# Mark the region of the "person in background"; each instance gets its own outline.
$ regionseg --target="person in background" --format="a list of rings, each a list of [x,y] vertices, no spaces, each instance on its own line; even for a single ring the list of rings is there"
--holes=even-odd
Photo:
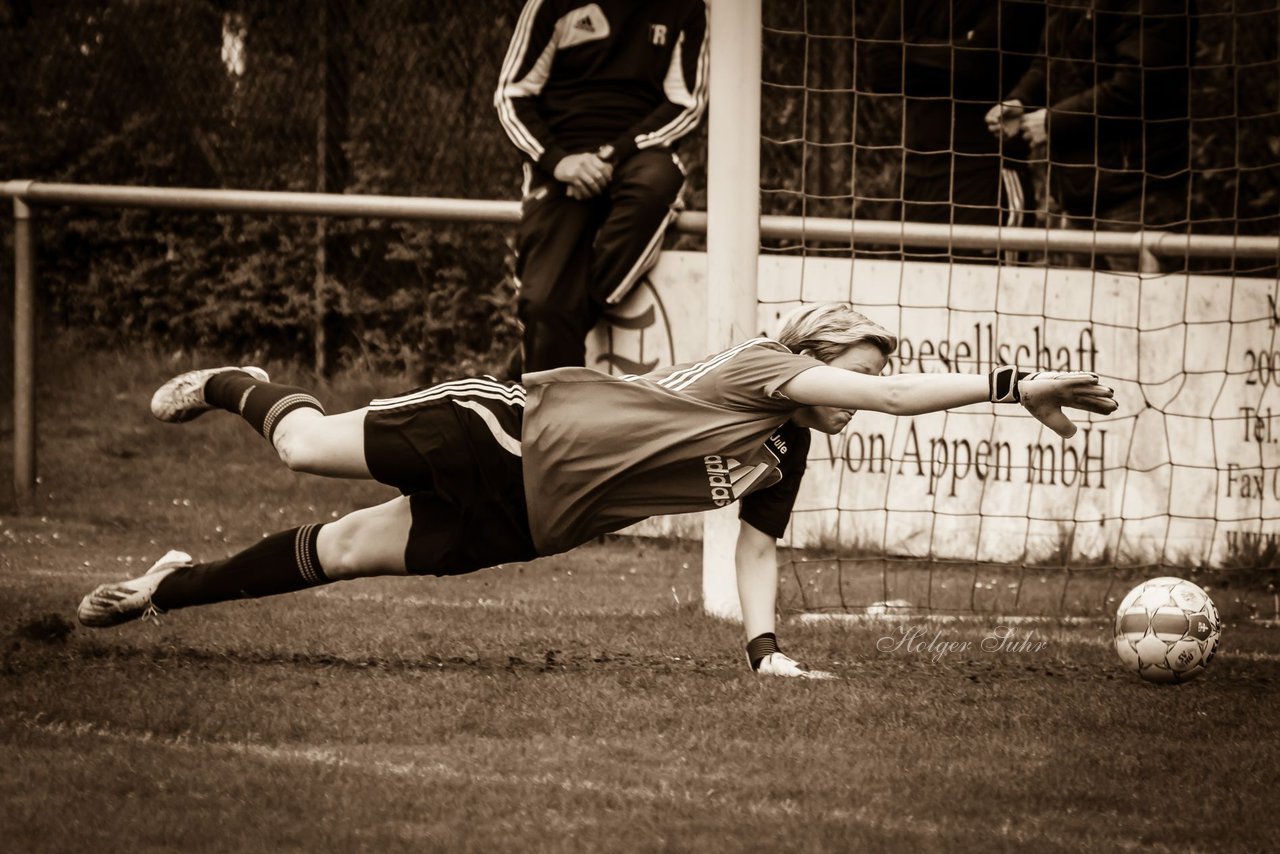
[[[1040,37],[1044,14],[1040,0],[888,0],[868,54],[867,68],[874,91],[904,95],[902,143],[904,147],[901,219],[910,222],[1019,226],[1027,224],[1035,197],[1026,157],[1030,147],[1019,137],[994,137],[987,132],[985,118],[989,105],[1028,69]],[[983,254],[956,250],[952,257],[972,257]]]
[[[587,4],[565,0],[527,0],[512,37],[494,99],[501,126],[524,158],[521,217],[516,244],[517,313],[523,325],[522,356],[507,367],[510,375],[585,364],[585,337],[607,307],[619,303],[657,259],[666,228],[674,218],[685,175],[673,146],[698,126],[708,101],[707,5],[701,0],[602,0]]]
[[[1099,230],[1131,230],[1185,227],[1189,214],[1189,51],[1195,43],[1194,6],[1187,0],[1063,0],[1053,5],[1047,16],[1044,37],[1035,60],[1002,101],[989,108],[986,119],[990,133],[1005,140],[1018,136],[1043,150],[1048,163],[1048,185],[1053,211],[1061,217],[1063,227]],[[1092,260],[1096,266],[1117,270],[1152,269],[1163,262],[1134,255],[1111,255]]]

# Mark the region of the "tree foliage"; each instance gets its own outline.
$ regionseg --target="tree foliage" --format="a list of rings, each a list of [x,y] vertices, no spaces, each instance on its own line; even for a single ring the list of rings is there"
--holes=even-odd
[[[498,199],[518,198],[519,158],[493,115],[492,94],[522,0],[0,0],[0,46],[7,72],[0,76],[0,178],[173,187],[213,187]],[[333,220],[324,228],[325,279],[317,290],[318,223],[303,218],[201,215],[66,207],[39,210],[41,292],[47,321],[80,329],[104,345],[143,338],[166,348],[201,347],[311,359],[323,330],[331,365],[359,361],[374,367],[409,368],[429,380],[476,370],[495,370],[515,340],[509,229],[458,224]],[[901,151],[901,110],[894,96],[872,95],[865,81],[866,46],[879,21],[880,0],[765,0],[761,207],[767,213],[870,217],[894,216]],[[1193,88],[1196,231],[1274,234],[1280,206],[1280,11],[1275,0],[1197,0],[1199,30]],[[690,170],[689,206],[704,209],[705,126],[680,151]],[[321,117],[326,118],[331,144],[319,144]]]
[[[502,135],[489,101],[519,4],[505,0],[421,4],[400,0],[321,0],[312,4],[258,0],[56,0],[21,9],[11,0],[0,15],[0,43],[16,74],[0,84],[6,108],[0,111],[0,159],[7,177],[85,183],[390,194],[513,199],[518,189],[519,157]],[[412,370],[425,380],[494,367],[514,341],[510,252],[502,229],[472,225],[344,220],[326,222],[323,300],[317,300],[317,223],[311,219],[68,208],[38,210],[41,286],[47,321],[75,328],[104,345],[142,337],[167,348],[194,347],[311,359],[318,330],[324,329],[333,361]],[[335,153],[344,162],[338,185],[322,183],[318,119],[334,101],[346,122]]]

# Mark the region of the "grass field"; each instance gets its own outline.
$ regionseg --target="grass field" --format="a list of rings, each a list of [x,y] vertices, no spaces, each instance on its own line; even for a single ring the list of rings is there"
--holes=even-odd
[[[1280,779],[1280,630],[1228,624],[1218,660],[1201,681],[1175,687],[1148,686],[1118,667],[1103,623],[1018,625],[1015,649],[983,650],[1000,621],[818,624],[785,621],[782,640],[796,657],[839,674],[834,682],[764,681],[745,671],[738,628],[701,616],[698,546],[614,538],[563,557],[451,579],[365,580],[289,596],[173,613],[160,622],[92,632],[74,624],[74,605],[97,582],[135,574],[170,546],[215,558],[276,530],[338,514],[386,496],[384,488],[289,474],[245,425],[215,414],[179,428],[151,422],[144,405],[155,382],[193,362],[124,355],[84,357],[58,346],[44,354],[40,502],[31,515],[0,511],[0,842],[5,851],[525,851],[1270,850],[1280,833],[1274,795]],[[368,378],[349,377],[326,388],[324,397],[351,406],[370,395]],[[912,630],[931,647],[893,643]]]

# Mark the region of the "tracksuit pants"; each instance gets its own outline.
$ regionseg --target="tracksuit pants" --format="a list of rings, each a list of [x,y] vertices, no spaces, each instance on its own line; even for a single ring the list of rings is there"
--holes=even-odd
[[[567,197],[567,186],[531,164],[526,164],[521,218],[517,240],[516,277],[519,285],[518,314],[523,324],[523,373],[567,366],[583,366],[585,359],[585,337],[607,308],[620,302],[649,268],[656,262],[665,230],[676,215],[676,204],[685,179],[678,161],[670,150],[643,150],[616,165],[608,189],[592,199],[578,200]]]

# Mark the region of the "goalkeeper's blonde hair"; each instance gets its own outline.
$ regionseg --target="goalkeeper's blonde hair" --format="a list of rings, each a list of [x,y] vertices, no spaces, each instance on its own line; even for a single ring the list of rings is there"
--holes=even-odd
[[[820,362],[828,363],[856,344],[866,342],[873,344],[887,357],[899,346],[897,337],[846,303],[820,303],[801,306],[791,312],[783,319],[776,339],[795,354],[809,349]]]

